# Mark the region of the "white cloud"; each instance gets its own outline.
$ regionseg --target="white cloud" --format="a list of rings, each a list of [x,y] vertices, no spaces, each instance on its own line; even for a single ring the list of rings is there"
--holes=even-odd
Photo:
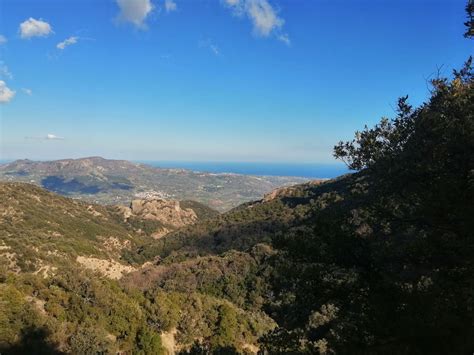
[[[30,17],[29,19],[20,24],[20,32],[21,38],[27,39],[33,37],[43,37],[47,36],[53,32],[51,26],[46,22],[41,19],[37,20]]]
[[[251,0],[247,1],[248,5],[248,14],[251,19],[253,23],[255,32],[260,35],[264,36],[268,36],[271,32],[278,28],[281,28],[284,22],[284,20],[278,17],[275,11],[272,7],[267,0]]]
[[[62,50],[66,48],[66,47],[71,45],[77,43],[79,37],[75,36],[72,36],[61,42],[56,45],[57,48]]]
[[[211,39],[206,39],[208,40],[203,40],[199,41],[199,46],[203,48],[208,48],[214,55],[218,56],[222,55],[221,54],[219,47],[215,44],[213,43]]]
[[[32,90],[28,88],[22,88],[22,91],[26,94],[30,96],[32,95]]]
[[[280,17],[279,17],[277,12],[272,6],[268,0],[224,0],[225,4],[232,9],[233,13],[238,16],[245,16],[249,18],[253,26],[253,31],[255,35],[263,37],[268,37],[273,34],[277,34],[277,39],[288,45],[290,44],[290,40],[288,34],[280,34],[285,21]]]
[[[64,138],[65,137],[60,137],[54,134],[49,133],[49,134],[46,135],[45,139],[48,140],[63,140]]]
[[[178,10],[177,9],[177,5],[175,1],[173,0],[165,0],[165,4],[164,4],[166,12],[170,12]]]
[[[3,35],[0,35],[0,45],[2,45],[6,43],[7,42],[7,38]]]
[[[280,35],[276,38],[280,41],[284,43],[289,46],[291,45],[291,41],[288,35],[288,34],[285,33]]]
[[[3,61],[0,61],[0,78],[4,78],[13,79],[13,75],[12,74],[9,70],[7,66],[5,65]]]
[[[146,28],[145,20],[147,16],[151,13],[154,8],[150,0],[116,0],[117,4],[120,8],[120,12],[118,16],[118,20],[124,22],[130,22],[137,27],[142,29]]]
[[[15,95],[16,92],[10,89],[3,80],[0,80],[0,103],[7,103],[11,101]]]

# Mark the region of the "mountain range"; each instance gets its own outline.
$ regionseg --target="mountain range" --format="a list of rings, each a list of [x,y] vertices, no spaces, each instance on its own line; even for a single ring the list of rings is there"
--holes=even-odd
[[[257,199],[278,187],[290,185],[307,181],[307,179],[295,177],[254,176],[226,173],[217,174],[180,169],[167,169],[152,167],[148,165],[122,160],[111,160],[98,157],[91,157],[79,159],[68,159],[53,161],[41,161],[19,160],[6,164],[0,165],[0,180],[28,182],[32,183],[63,195],[102,204],[127,204],[133,199],[153,198],[157,197],[178,200],[195,200],[221,212],[226,211],[242,203]]]

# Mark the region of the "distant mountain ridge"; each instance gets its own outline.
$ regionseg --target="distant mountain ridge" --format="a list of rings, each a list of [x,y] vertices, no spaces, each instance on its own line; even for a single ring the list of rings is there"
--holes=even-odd
[[[149,195],[161,198],[179,200],[193,200],[197,201],[222,212],[235,207],[242,203],[257,199],[277,188],[307,181],[305,178],[268,176],[252,176],[227,173],[218,174],[214,173],[196,172],[190,170],[153,167],[145,164],[132,162],[124,160],[112,160],[99,157],[88,157],[77,159],[65,159],[53,161],[35,161],[24,159],[0,165],[0,181],[15,181],[32,183],[63,195],[103,204],[125,204],[134,199]]]

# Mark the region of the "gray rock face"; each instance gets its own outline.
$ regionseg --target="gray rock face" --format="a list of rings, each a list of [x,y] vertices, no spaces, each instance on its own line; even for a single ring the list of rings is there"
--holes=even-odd
[[[167,225],[177,228],[190,224],[192,224],[196,222],[198,218],[195,212],[191,209],[182,209],[179,201],[156,199],[154,200],[134,200],[131,202],[130,209],[132,214],[141,218],[151,220],[155,220]]]

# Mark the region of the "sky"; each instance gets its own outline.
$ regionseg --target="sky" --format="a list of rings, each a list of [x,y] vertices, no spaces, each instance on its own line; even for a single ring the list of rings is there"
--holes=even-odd
[[[351,139],[355,131],[374,124],[383,116],[393,118],[396,99],[407,94],[414,105],[422,103],[429,95],[428,80],[439,72],[448,75],[473,53],[473,42],[463,38],[465,17],[464,0],[81,0],[0,0],[0,159],[54,159],[90,156],[136,160],[230,161],[333,163],[332,148],[338,141]]]

